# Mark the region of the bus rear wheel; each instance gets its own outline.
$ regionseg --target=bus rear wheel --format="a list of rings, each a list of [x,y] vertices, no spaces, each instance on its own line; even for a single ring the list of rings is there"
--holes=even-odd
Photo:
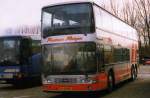
[[[136,69],[133,67],[131,69],[131,80],[134,81],[136,79],[137,75]]]

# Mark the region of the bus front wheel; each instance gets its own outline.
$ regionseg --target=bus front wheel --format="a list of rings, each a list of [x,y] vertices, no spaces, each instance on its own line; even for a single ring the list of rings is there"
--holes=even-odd
[[[114,81],[112,73],[109,73],[108,76],[108,85],[107,83],[108,87],[108,92],[112,92],[114,88]]]

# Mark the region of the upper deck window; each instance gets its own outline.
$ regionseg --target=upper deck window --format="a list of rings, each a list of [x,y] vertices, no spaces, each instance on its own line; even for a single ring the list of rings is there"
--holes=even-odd
[[[49,36],[61,35],[72,34],[77,34],[92,33],[94,29],[93,28],[94,26],[92,25],[93,21],[92,6],[90,3],[82,3],[78,4],[69,4],[53,6],[48,7],[44,8],[43,7],[42,16],[42,29],[43,37],[45,38]]]

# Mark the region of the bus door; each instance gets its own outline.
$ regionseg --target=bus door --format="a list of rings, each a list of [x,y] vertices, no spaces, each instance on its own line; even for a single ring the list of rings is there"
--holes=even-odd
[[[105,70],[105,69],[104,66],[105,68],[104,63],[104,45],[102,44],[97,44],[97,58],[98,72],[106,71]]]
[[[99,75],[99,80],[102,82],[98,85],[100,85],[100,87],[105,88],[107,88],[107,75],[105,65],[105,64],[104,60],[105,62],[104,57],[104,45],[102,44],[97,44],[97,53],[96,51],[97,55],[97,67]]]

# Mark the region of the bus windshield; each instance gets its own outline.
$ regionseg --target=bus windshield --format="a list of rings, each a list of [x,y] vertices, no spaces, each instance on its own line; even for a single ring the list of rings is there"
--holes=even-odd
[[[19,64],[19,47],[20,41],[16,39],[4,38],[0,38],[0,65],[14,65]]]
[[[54,75],[63,74],[89,74],[96,73],[97,68],[96,65],[96,54],[95,52],[96,48],[96,44],[93,42],[88,42],[84,43],[69,43],[65,44],[49,45],[45,45],[43,49],[44,49],[43,52],[43,71],[45,75],[56,74]]]
[[[53,6],[49,7],[43,8],[42,15],[42,27],[43,37],[45,38],[49,36],[61,35],[72,34],[79,34],[92,33],[93,31],[93,27],[92,22],[93,24],[92,11],[92,5],[88,3],[82,3],[80,4],[69,4]]]

